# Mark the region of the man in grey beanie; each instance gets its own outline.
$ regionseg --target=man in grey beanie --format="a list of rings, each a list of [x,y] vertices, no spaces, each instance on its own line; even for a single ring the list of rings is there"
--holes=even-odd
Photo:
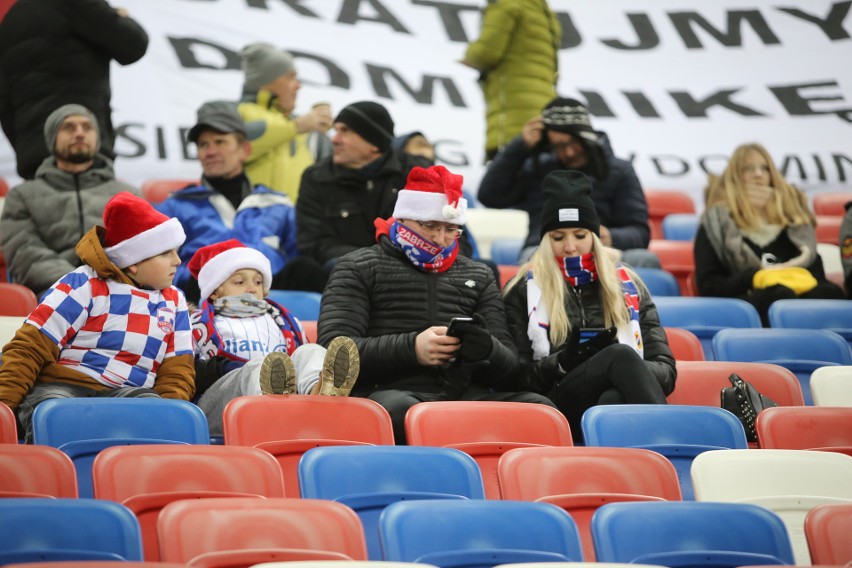
[[[99,152],[100,142],[98,123],[94,115],[87,107],[77,104],[68,104],[55,109],[44,123],[44,140],[50,154],[36,171],[35,178],[13,187],[6,197],[0,223],[0,242],[11,280],[30,288],[38,295],[48,289],[55,281],[81,264],[75,250],[76,244],[92,226],[102,223],[103,209],[110,198],[123,190],[138,194],[137,188],[116,180],[111,160]]]
[[[289,195],[292,201],[297,201],[300,178],[303,171],[317,160],[331,153],[330,142],[325,134],[330,128],[332,123],[330,111],[327,105],[317,105],[308,112],[298,116],[294,114],[297,95],[301,85],[292,55],[266,43],[261,42],[245,45],[240,54],[244,80],[243,91],[238,110],[245,123],[258,123],[263,125],[262,132],[251,138],[251,152],[245,164],[246,173],[253,185],[262,185]]]

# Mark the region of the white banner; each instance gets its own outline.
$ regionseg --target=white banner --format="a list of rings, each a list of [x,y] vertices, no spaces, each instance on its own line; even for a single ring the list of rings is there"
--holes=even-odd
[[[755,141],[765,144],[789,180],[810,192],[852,188],[852,53],[850,1],[792,0],[781,3],[765,0],[660,0],[639,3],[629,0],[587,2],[549,0],[564,25],[558,93],[588,102],[595,128],[608,133],[616,154],[632,161],[645,188],[679,188],[690,192],[698,205],[708,171],[719,172],[731,151],[740,143]],[[137,185],[150,178],[200,176],[194,147],[183,142],[184,133],[194,122],[196,108],[207,99],[238,99],[242,82],[238,52],[247,43],[265,40],[294,54],[302,84],[296,113],[319,101],[331,102],[334,112],[351,102],[367,99],[383,103],[395,118],[397,135],[419,129],[436,142],[439,161],[466,177],[466,187],[475,193],[483,170],[484,110],[476,72],[459,64],[467,43],[478,36],[482,0],[126,0],[121,3],[150,33],[150,47],[142,60],[127,67],[113,65],[113,120],[119,130],[117,176]],[[0,146],[0,175],[16,183],[13,152],[5,139]]]

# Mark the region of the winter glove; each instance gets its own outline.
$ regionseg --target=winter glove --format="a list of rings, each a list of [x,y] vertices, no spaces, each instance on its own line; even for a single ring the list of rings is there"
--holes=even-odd
[[[615,327],[611,327],[597,334],[584,342],[580,342],[580,330],[576,328],[572,330],[571,334],[568,340],[562,348],[557,357],[558,362],[560,367],[563,371],[567,372],[584,362],[599,351],[612,344],[615,338],[617,331]]]
[[[463,361],[457,358],[454,362],[443,365],[440,369],[442,380],[442,392],[451,400],[460,399],[463,394],[467,389],[473,374],[482,368],[489,366],[487,361],[481,361],[469,363]]]
[[[461,343],[459,351],[459,356],[469,363],[482,361],[488,358],[493,346],[492,337],[488,329],[485,319],[479,314],[474,313],[473,316],[473,322],[457,322],[454,327],[454,335],[460,339]]]

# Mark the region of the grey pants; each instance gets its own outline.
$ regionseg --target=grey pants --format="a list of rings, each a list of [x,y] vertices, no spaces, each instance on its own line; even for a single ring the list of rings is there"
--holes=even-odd
[[[250,395],[260,395],[259,374],[263,359],[255,359],[221,377],[202,395],[197,404],[207,417],[211,436],[223,436],[222,415],[223,411],[228,402],[236,397]],[[319,344],[305,344],[298,347],[291,357],[296,368],[297,390],[298,394],[308,394],[319,380],[326,349]]]

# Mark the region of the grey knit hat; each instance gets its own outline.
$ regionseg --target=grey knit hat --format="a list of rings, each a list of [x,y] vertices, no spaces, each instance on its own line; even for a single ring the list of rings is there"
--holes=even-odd
[[[295,69],[294,61],[292,55],[275,47],[268,43],[261,42],[246,45],[240,53],[242,60],[242,67],[244,74],[244,90],[255,91],[281,76],[289,73]]]
[[[96,153],[100,147],[100,135],[98,122],[94,114],[87,108],[79,104],[67,104],[58,108],[51,113],[46,120],[44,126],[44,132],[45,142],[50,153],[54,152],[57,133],[63,122],[68,117],[74,115],[79,115],[88,117],[92,122],[97,135],[97,140],[95,149]]]

